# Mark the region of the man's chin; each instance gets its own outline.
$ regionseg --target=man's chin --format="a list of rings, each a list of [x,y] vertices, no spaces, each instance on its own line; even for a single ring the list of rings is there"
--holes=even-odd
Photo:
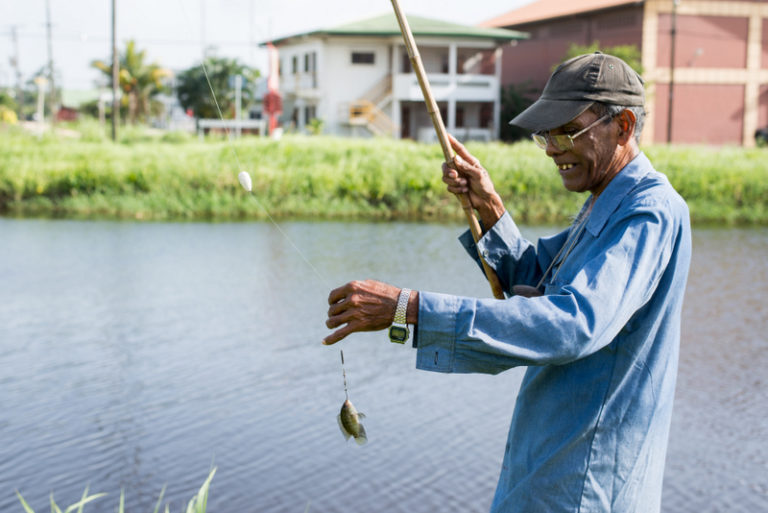
[[[572,182],[563,177],[562,178],[563,185],[566,190],[571,192],[575,192],[580,193],[586,190],[581,184]]]

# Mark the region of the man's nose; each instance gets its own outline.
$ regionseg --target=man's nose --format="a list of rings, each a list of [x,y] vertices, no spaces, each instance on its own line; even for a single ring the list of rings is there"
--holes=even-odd
[[[550,157],[563,153],[563,151],[557,146],[555,144],[550,136],[546,136],[547,145],[545,149],[546,154]]]

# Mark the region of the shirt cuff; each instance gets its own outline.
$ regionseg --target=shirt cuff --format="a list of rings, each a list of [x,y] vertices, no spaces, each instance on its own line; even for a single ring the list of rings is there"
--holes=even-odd
[[[416,365],[418,369],[441,372],[452,372],[454,367],[456,332],[456,317],[460,304],[459,297],[443,294],[419,291],[419,312],[418,331],[414,335],[414,345],[417,349]]]

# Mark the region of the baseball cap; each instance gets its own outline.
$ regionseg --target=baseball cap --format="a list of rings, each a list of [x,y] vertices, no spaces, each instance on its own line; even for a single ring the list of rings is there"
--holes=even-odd
[[[599,52],[575,57],[559,65],[551,75],[539,99],[512,120],[510,124],[516,125],[533,132],[551,130],[567,123],[585,111],[595,102],[599,102],[627,106],[644,106],[644,92],[643,79],[628,65],[620,58]]]

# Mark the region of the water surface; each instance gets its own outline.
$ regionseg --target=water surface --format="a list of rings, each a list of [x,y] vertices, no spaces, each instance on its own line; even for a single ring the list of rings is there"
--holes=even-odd
[[[389,511],[418,512],[482,512],[490,507],[522,368],[496,376],[444,375],[414,370],[415,351],[388,343],[385,333],[355,335],[335,347],[322,347],[327,291],[351,279],[374,278],[417,289],[490,297],[490,289],[455,240],[462,227],[418,224],[308,223],[181,224],[0,219],[0,511],[21,511],[13,490],[19,490],[37,511],[47,511],[51,491],[61,506],[76,501],[87,484],[92,492],[110,492],[90,511],[114,511],[121,488],[125,489],[127,512],[151,512],[163,484],[172,511],[181,511],[214,465],[216,469],[208,511],[315,512]],[[765,257],[768,253],[768,229],[694,231],[694,261],[685,305],[680,373],[665,480],[664,511],[699,513],[703,511],[751,512],[768,510],[768,397],[765,380],[768,359]],[[344,398],[338,348],[344,348],[351,399],[367,416],[368,446],[345,443],[334,418]],[[532,240],[555,229],[537,228],[523,231]]]

